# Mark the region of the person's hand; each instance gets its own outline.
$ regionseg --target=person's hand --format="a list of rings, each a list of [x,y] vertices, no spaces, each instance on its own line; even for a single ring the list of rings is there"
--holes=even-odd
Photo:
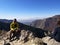
[[[17,30],[15,27],[14,30]]]
[[[18,30],[15,31],[18,32]]]

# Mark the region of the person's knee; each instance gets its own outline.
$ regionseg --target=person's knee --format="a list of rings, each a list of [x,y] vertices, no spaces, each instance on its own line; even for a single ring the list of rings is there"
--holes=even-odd
[[[10,33],[13,33],[15,31],[11,30],[10,29]]]

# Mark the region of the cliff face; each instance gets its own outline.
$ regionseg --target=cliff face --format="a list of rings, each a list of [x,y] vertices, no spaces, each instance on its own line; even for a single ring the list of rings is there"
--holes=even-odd
[[[54,30],[54,29],[56,26],[56,24],[60,18],[60,15],[55,15],[57,16],[50,17],[45,19],[33,21],[31,24],[31,26],[38,28],[41,28],[46,30],[50,30],[50,31]]]

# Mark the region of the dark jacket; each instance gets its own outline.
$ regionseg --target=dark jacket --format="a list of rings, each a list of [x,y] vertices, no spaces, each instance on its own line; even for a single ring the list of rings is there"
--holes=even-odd
[[[55,40],[60,42],[60,27],[58,27],[54,30],[53,35],[53,37]]]

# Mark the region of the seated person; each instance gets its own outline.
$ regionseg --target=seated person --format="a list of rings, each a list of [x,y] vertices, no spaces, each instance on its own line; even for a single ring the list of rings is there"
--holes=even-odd
[[[11,39],[15,37],[15,35],[16,37],[19,31],[19,26],[16,19],[14,19],[12,23],[10,25],[10,42],[11,40]],[[12,35],[13,33],[13,37]]]

